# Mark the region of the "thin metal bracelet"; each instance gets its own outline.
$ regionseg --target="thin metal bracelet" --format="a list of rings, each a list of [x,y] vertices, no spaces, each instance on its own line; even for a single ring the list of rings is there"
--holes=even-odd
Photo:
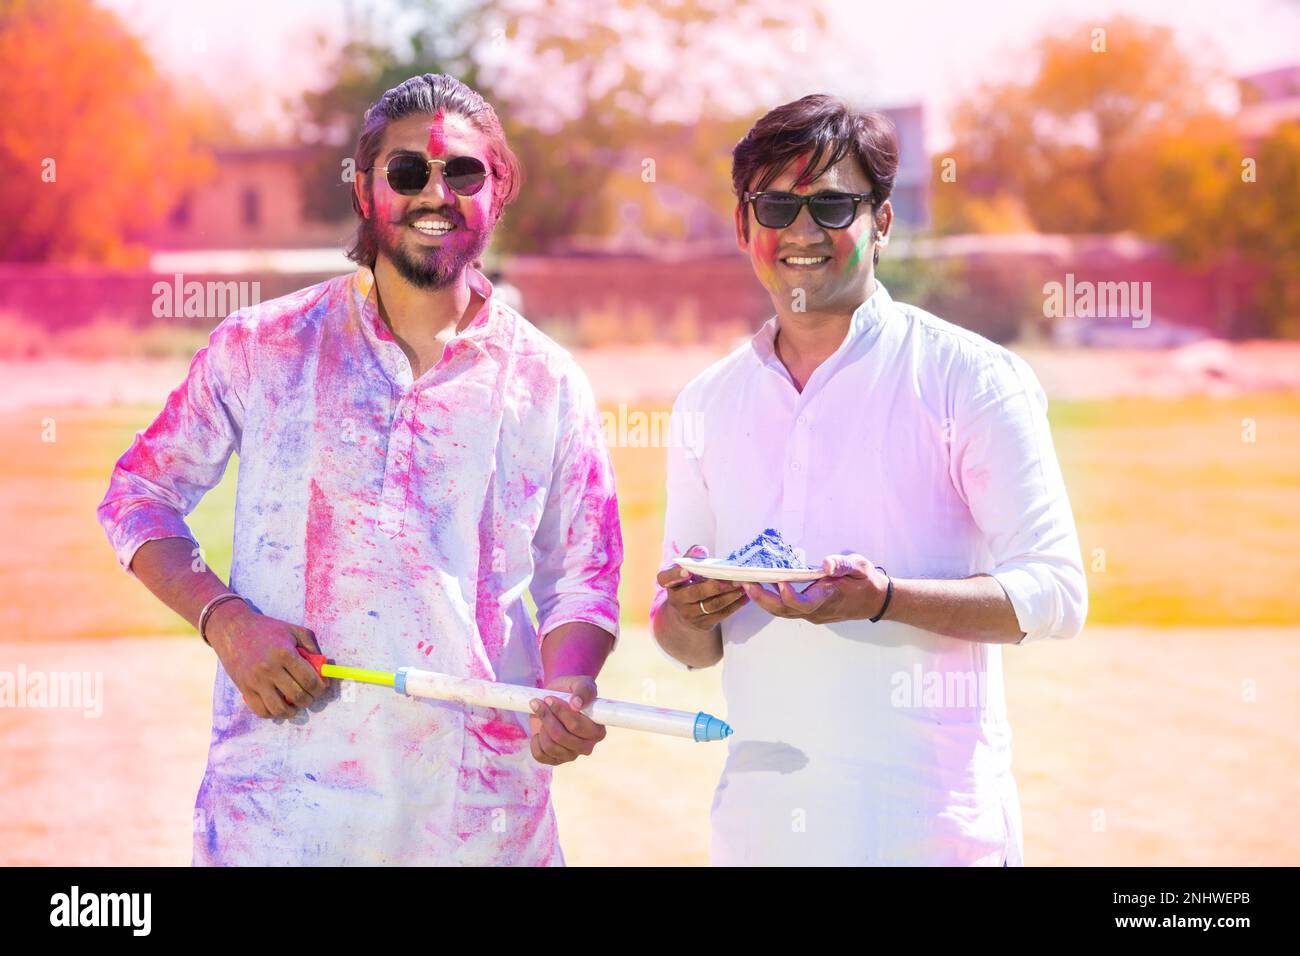
[[[199,634],[203,641],[211,647],[210,642],[207,638],[205,632],[207,621],[212,611],[223,602],[232,599],[244,600],[241,596],[232,591],[227,591],[212,598],[201,611],[198,626]]]
[[[882,567],[876,565],[876,569],[887,575],[887,590],[885,600],[880,610],[876,616],[868,619],[873,623],[879,622],[887,610],[891,602],[894,589],[892,579]]]

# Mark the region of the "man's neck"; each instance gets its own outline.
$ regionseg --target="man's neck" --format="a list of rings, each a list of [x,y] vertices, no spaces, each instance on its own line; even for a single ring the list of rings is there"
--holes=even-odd
[[[373,269],[379,314],[411,363],[413,377],[418,379],[425,371],[438,363],[445,345],[452,335],[467,327],[482,306],[483,298],[469,286],[467,270],[463,270],[454,282],[442,289],[421,289],[406,281],[386,258],[379,257]]]
[[[453,283],[441,289],[422,289],[406,281],[386,258],[379,257],[374,268],[375,282],[380,313],[394,334],[412,341],[428,341],[444,333],[448,336],[465,328],[472,320],[483,300],[468,284],[468,269],[462,270]]]
[[[848,333],[855,308],[848,311],[798,312],[778,311],[778,326],[775,343],[777,355],[790,373],[800,391],[818,366],[836,352]],[[863,302],[877,289],[873,277]]]

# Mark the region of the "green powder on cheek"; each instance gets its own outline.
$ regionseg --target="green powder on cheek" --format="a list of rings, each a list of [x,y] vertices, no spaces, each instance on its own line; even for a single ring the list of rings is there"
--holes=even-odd
[[[853,251],[848,260],[844,271],[847,273],[852,272],[858,267],[866,250],[872,245],[873,239],[873,230],[869,230],[858,238]]]

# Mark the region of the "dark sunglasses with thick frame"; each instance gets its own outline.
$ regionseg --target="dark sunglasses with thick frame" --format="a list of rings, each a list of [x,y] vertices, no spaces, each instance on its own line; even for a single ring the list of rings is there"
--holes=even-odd
[[[805,196],[783,191],[744,192],[743,200],[753,205],[755,217],[759,224],[767,228],[781,229],[789,226],[795,221],[802,206],[807,204],[812,220],[824,228],[833,229],[847,228],[856,218],[858,205],[864,202],[871,204],[873,200],[873,193],[851,193],[835,191],[825,191]]]
[[[384,172],[391,190],[402,195],[413,196],[421,193],[429,182],[433,163],[442,164],[443,181],[452,192],[462,196],[472,196],[482,188],[489,171],[482,162],[475,157],[459,156],[447,160],[427,159],[415,154],[400,154],[391,158],[386,166],[368,166],[365,171],[380,170]]]

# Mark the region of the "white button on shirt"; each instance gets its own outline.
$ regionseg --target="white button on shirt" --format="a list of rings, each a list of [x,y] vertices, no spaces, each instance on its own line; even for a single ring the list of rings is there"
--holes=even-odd
[[[892,299],[881,284],[853,316],[845,340],[798,391],[774,350],[775,317],[747,343],[689,383],[674,404],[663,563],[697,543],[721,557],[773,526],[815,566],[830,553],[859,552],[897,578],[955,579],[988,572],[1006,589],[1026,641],[1072,637],[1082,630],[1087,608],[1086,584],[1075,525],[1047,423],[1045,394],[1024,360],[982,337]],[[715,864],[1016,865],[1022,863],[1022,832],[1003,691],[1000,645],[949,638],[896,622],[863,620],[826,625],[776,618],[751,603],[722,622],[727,720],[735,729],[712,809],[712,857]]]
[[[410,363],[377,313],[373,273],[365,269],[233,314],[219,325],[160,414],[119,460],[98,516],[123,568],[151,538],[192,537],[184,519],[240,453],[230,586],[266,615],[311,628],[323,652],[341,663],[391,671],[409,665],[458,675],[535,686],[543,682],[539,637],[568,621],[587,621],[617,635],[617,590],[622,551],[612,473],[590,384],[570,355],[493,297],[488,280],[471,269],[470,284],[486,301],[471,323],[448,342],[441,361],[413,382]],[[256,718],[222,668],[216,666],[211,751],[195,808],[194,862],[212,864],[562,864],[549,793],[551,770],[532,759],[526,715],[403,697],[386,688],[331,682],[331,696],[288,721]],[[536,627],[523,600],[528,591],[538,607]]]

